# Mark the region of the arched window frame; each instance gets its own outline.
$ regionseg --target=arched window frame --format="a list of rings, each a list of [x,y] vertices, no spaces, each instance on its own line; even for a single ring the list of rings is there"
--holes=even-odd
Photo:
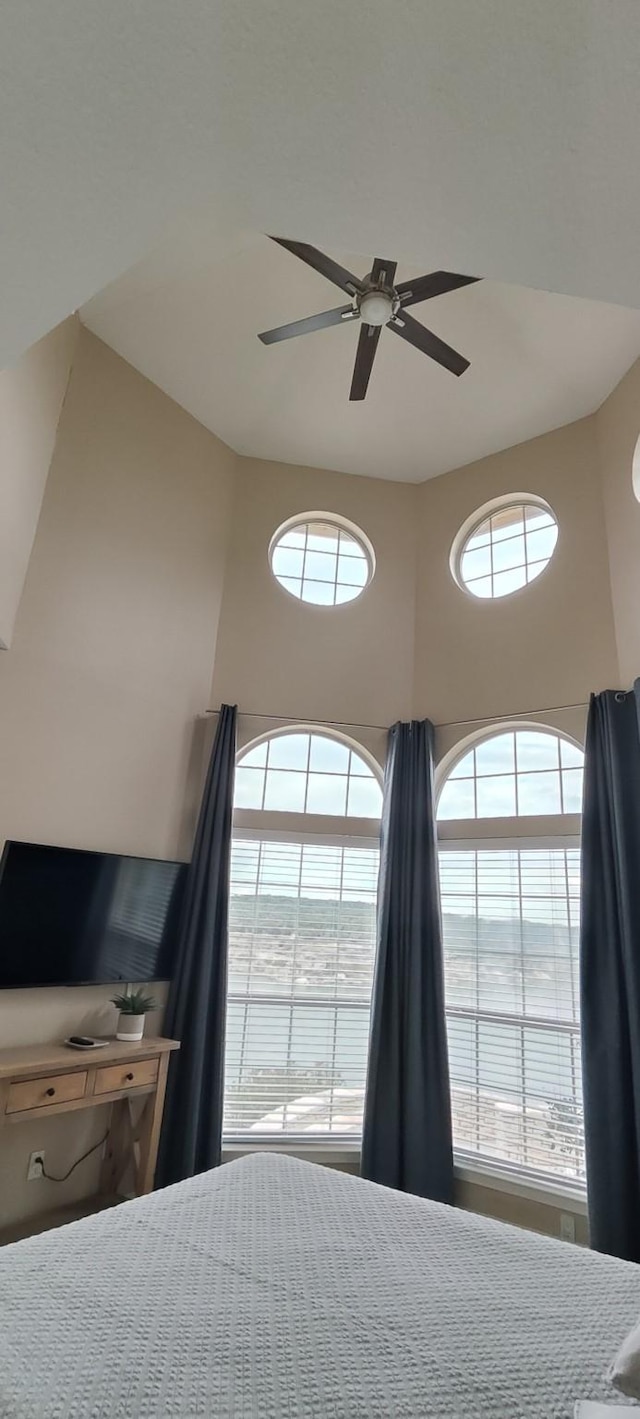
[[[234,808],[233,834],[230,968],[228,1012],[242,1018],[242,1054],[234,1046],[233,1029],[228,1027],[224,1139],[227,1146],[265,1143],[294,1145],[304,1143],[358,1145],[361,1135],[361,1121],[347,1117],[353,1098],[340,1115],[339,1084],[322,1090],[329,1095],[329,1127],[315,1126],[304,1119],[304,1103],[293,1098],[285,1108],[271,1110],[272,1116],[282,1115],[282,1128],[274,1120],[262,1131],[248,1120],[248,1109],[231,1103],[230,1079],[242,1079],[256,1070],[254,1046],[246,1047],[246,1039],[261,1010],[280,1012],[281,1020],[288,1018],[289,1042],[284,1076],[290,1063],[295,1074],[291,1038],[308,1018],[312,1031],[318,1019],[332,1019],[334,1044],[331,1068],[339,1080],[341,1072],[336,1069],[336,1038],[349,1034],[349,1021],[359,1020],[353,1047],[358,1085],[348,1092],[363,1098],[375,946],[375,893],[379,855],[379,818],[259,809]],[[267,996],[236,985],[233,968],[233,924],[234,862],[243,852],[243,846],[257,843],[261,859],[270,844],[282,844],[282,851],[299,852],[302,862],[305,850],[327,849],[327,856],[344,864],[340,883],[345,879],[344,866],[350,852],[360,853],[372,907],[370,931],[364,945],[364,985],[351,996],[336,981],[335,994],[316,998],[312,992],[298,995],[294,989],[270,992]],[[350,750],[366,764],[381,790],[382,770],[374,756],[359,741],[324,726],[302,722],[266,732],[243,745],[236,756],[239,768],[247,754],[266,742],[296,734],[318,735]],[[261,899],[256,886],[256,904]],[[265,1051],[265,1060],[274,1056]],[[265,1107],[263,1117],[271,1111]]]
[[[438,836],[440,841],[470,841],[481,840],[488,845],[494,840],[525,839],[532,845],[540,841],[544,846],[551,837],[559,844],[564,839],[573,843],[580,838],[581,814],[575,813],[467,818],[438,820]],[[547,735],[555,740],[562,740],[584,753],[583,745],[570,735],[552,726],[535,721],[514,720],[504,721],[475,732],[454,746],[438,764],[435,777],[436,799],[436,818],[443,788],[456,767],[471,750],[504,733],[526,731]]]
[[[292,832],[327,839],[332,837],[356,839],[379,838],[379,819],[364,817],[320,813],[283,811],[234,807],[234,832],[252,832],[276,834],[283,831],[288,835]],[[299,734],[320,736],[344,747],[361,758],[382,788],[382,768],[368,749],[350,737],[337,731],[328,731],[326,726],[301,722],[267,732],[250,740],[237,753],[237,768],[241,767],[246,756],[253,750],[271,741]],[[345,823],[349,825],[345,835]]]
[[[565,853],[565,861],[575,862],[580,846],[581,813],[553,813],[555,814],[447,819],[437,821],[442,887],[447,854],[559,851]],[[575,1175],[508,1159],[497,1155],[496,1149],[489,1145],[483,1152],[480,1098],[480,1074],[476,1072],[476,1146],[467,1146],[456,1133],[455,1102],[454,1097],[454,1146],[458,1164],[498,1176],[528,1181],[534,1185],[579,1198],[585,1196],[584,1157]],[[583,744],[556,726],[518,719],[493,724],[475,732],[456,744],[441,760],[436,771],[436,814],[443,789],[452,772],[470,750],[505,732],[524,730],[552,736],[584,752]],[[570,1046],[575,1099],[580,1100],[580,1045],[579,1004],[576,982],[573,1022],[569,1023],[555,1018],[534,1017],[524,1012],[495,1011],[495,1024],[508,1023],[519,1033],[523,1058],[525,1031],[531,1039],[531,1030],[566,1033]],[[479,1071],[481,1022],[492,1016],[492,1011],[452,1003],[445,990],[445,998],[450,1045],[450,1067],[453,1095],[457,1086],[453,1044],[454,1022],[464,1020],[475,1026],[476,1071]],[[444,922],[445,975],[447,971],[447,928]],[[446,892],[443,888],[443,918],[446,918]],[[584,1143],[581,1137],[576,1145],[576,1159]],[[581,1130],[576,1124],[576,1139]]]

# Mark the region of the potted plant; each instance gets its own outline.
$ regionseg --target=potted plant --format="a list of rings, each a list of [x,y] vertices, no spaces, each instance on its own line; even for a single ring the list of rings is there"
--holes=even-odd
[[[145,1014],[158,1008],[154,998],[147,995],[139,989],[112,997],[112,1002],[119,1010],[116,1036],[117,1040],[128,1042],[140,1041],[143,1037]]]

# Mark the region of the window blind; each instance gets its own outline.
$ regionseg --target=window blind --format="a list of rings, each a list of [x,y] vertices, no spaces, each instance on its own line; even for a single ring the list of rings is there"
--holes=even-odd
[[[563,847],[465,848],[442,846],[440,856],[447,1016],[455,1150],[532,1177],[565,1179],[581,1185],[585,1174],[580,1061],[578,963],[579,849]],[[232,853],[229,984],[224,1127],[226,1139],[361,1137],[375,941],[375,910],[378,864],[378,845],[327,844],[292,836],[288,841],[238,837]]]
[[[531,1174],[584,1181],[585,1171],[580,1054],[578,972],[579,849],[550,846],[546,848],[440,849],[446,1000],[455,1148]]]
[[[360,847],[348,843],[327,845],[311,839],[292,839],[288,842],[237,838],[233,845],[231,872],[229,980],[226,1050],[224,1134],[226,1138],[361,1136],[375,942],[375,907],[379,853],[377,843]]]

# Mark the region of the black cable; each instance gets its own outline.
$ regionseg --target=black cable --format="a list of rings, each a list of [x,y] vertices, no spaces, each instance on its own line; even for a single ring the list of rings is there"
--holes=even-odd
[[[109,1129],[106,1134],[94,1145],[81,1156],[62,1177],[53,1176],[46,1172],[43,1165],[41,1175],[48,1180],[57,1183],[61,1183],[67,1180],[78,1166],[95,1151],[105,1144],[109,1136]]]

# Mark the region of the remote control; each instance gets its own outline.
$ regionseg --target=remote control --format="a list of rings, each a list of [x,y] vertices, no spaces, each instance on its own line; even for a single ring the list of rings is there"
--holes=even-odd
[[[65,1044],[72,1048],[81,1049],[93,1049],[106,1046],[108,1041],[85,1036],[80,1036],[74,1035],[65,1040]]]

